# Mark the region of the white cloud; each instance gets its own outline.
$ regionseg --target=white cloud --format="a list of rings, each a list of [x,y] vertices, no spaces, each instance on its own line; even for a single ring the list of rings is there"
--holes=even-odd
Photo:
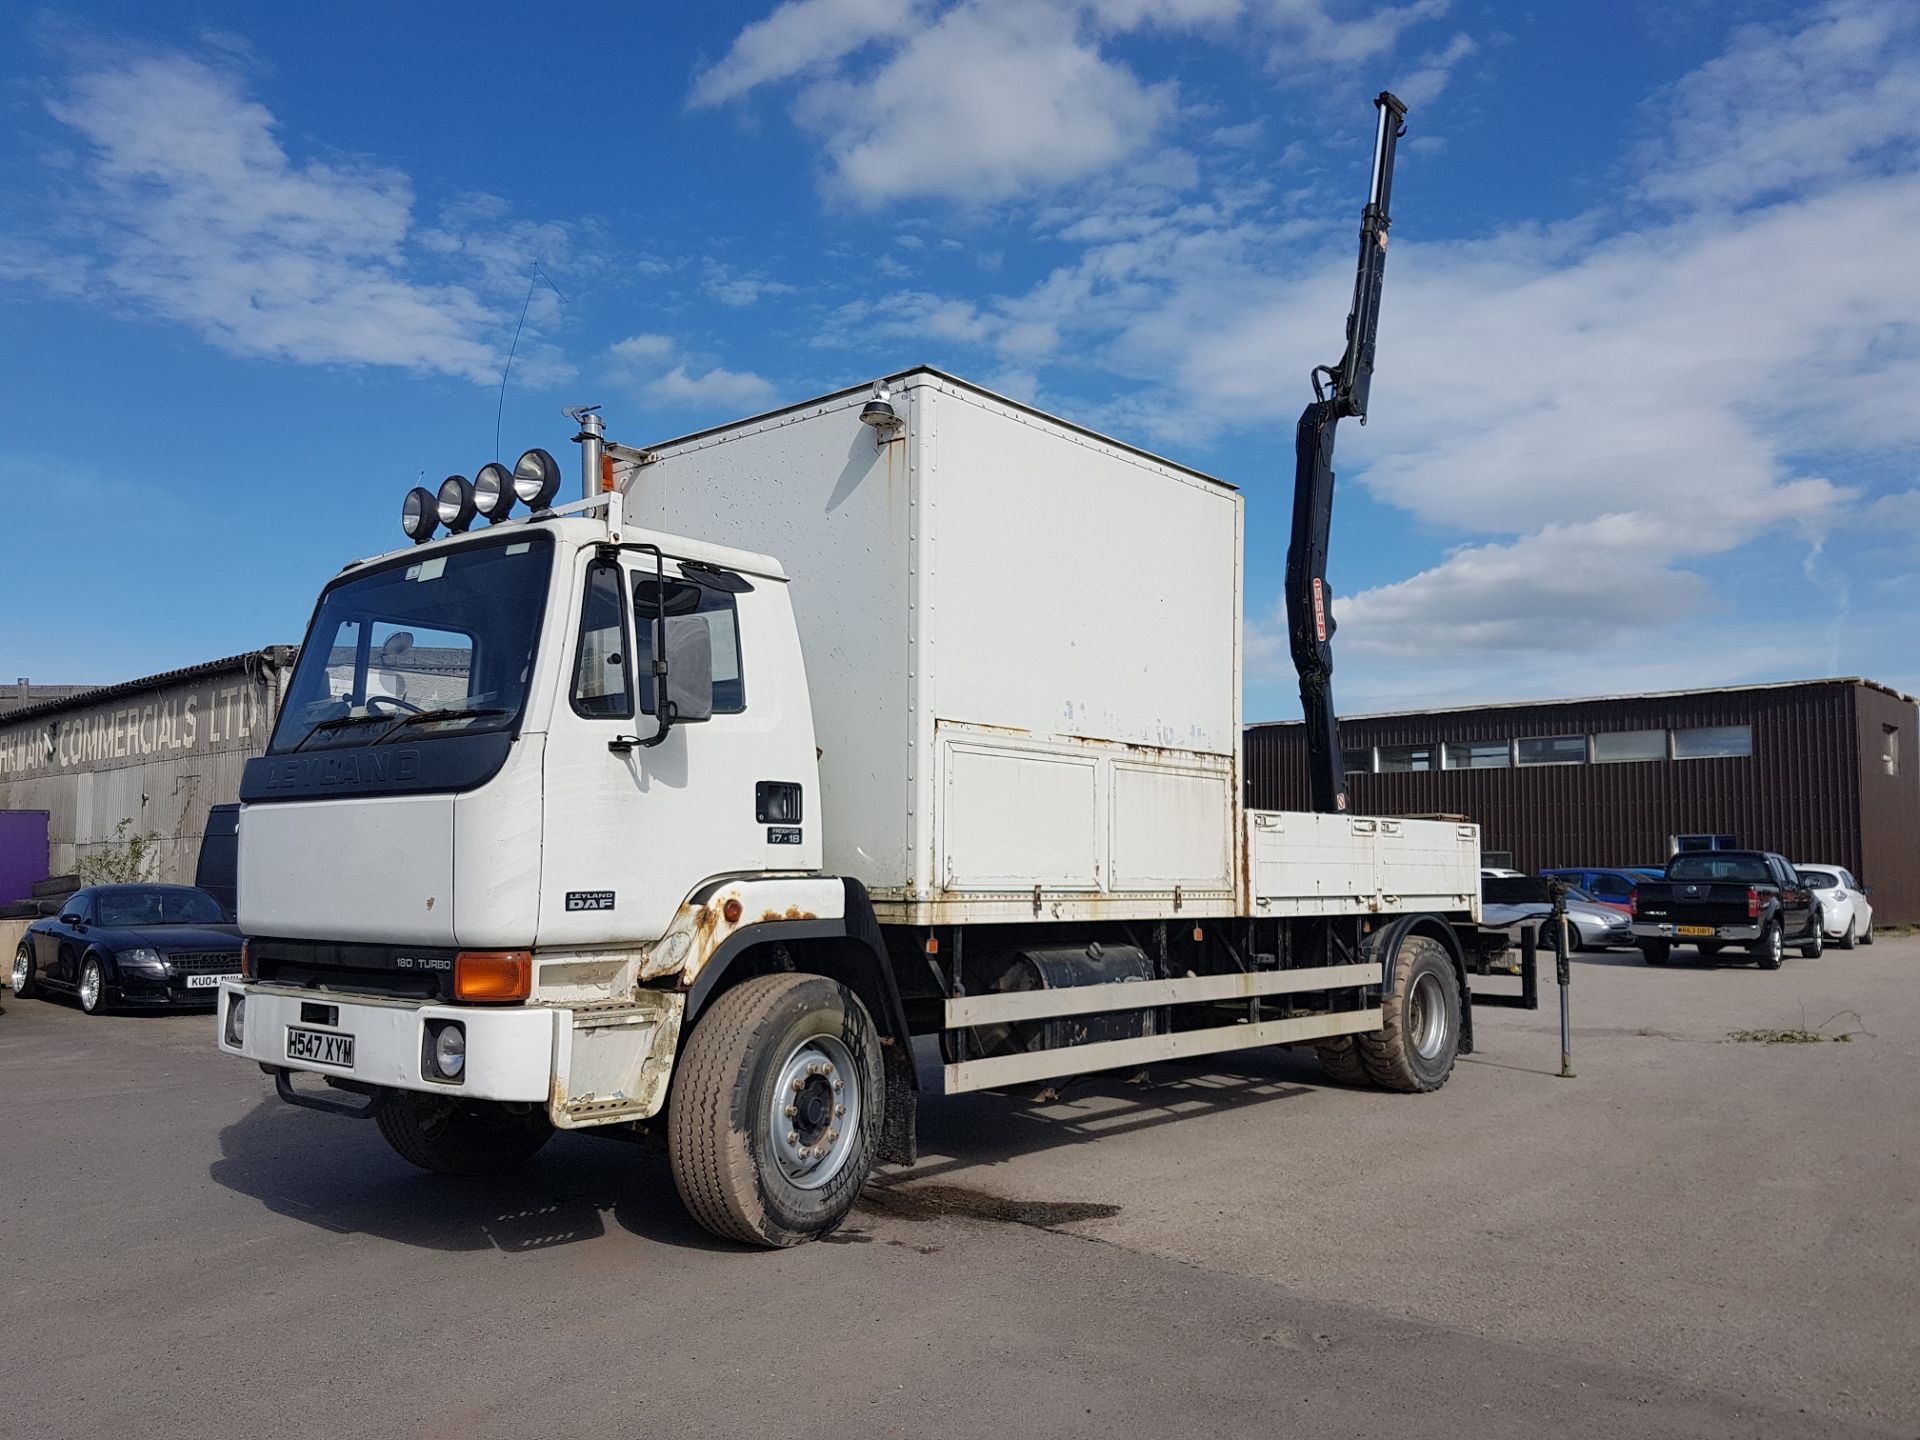
[[[694,105],[715,105],[735,98],[761,85],[818,70],[872,45],[918,28],[930,5],[906,0],[788,0],[765,19],[744,28],[722,60],[696,78],[692,97]]]
[[[1664,138],[1646,147],[1643,191],[1649,198],[1695,204],[1741,204],[1907,161],[1920,137],[1920,68],[1913,51],[1920,34],[1920,8],[1871,0],[1836,0],[1795,27],[1748,25],[1737,31],[1726,53],[1686,76],[1662,99],[1669,123]]]
[[[701,355],[686,352],[670,336],[644,332],[623,339],[608,348],[609,377],[650,403],[669,410],[746,409],[768,403],[775,390],[767,380],[752,372],[730,370]]]
[[[642,362],[663,359],[670,354],[673,348],[673,341],[668,337],[656,334],[636,334],[613,344],[609,349],[610,355],[619,362]]]
[[[794,115],[803,128],[819,137],[835,191],[867,206],[918,196],[979,203],[1037,194],[1135,164],[1191,170],[1191,161],[1163,151],[1180,115],[1179,90],[1173,78],[1148,79],[1108,51],[1108,41],[1140,31],[1201,35],[1234,44],[1272,44],[1275,68],[1323,85],[1328,67],[1368,62],[1391,50],[1407,27],[1445,13],[1445,0],[1422,0],[1339,19],[1323,0],[949,0],[908,5],[870,0],[790,0],[766,19],[744,29],[723,59],[697,77],[692,94],[696,107],[739,99],[760,88],[797,80]],[[1434,94],[1472,42],[1463,36],[1422,63],[1408,82]],[[1244,147],[1258,138],[1259,121],[1218,129],[1213,144]]]
[[[560,227],[513,225],[492,201],[486,227],[417,227],[410,179],[394,167],[354,158],[294,158],[281,143],[274,114],[247,96],[235,74],[180,53],[120,51],[100,45],[48,106],[51,116],[86,143],[41,229],[21,225],[0,272],[69,296],[90,297],[189,326],[213,344],[237,354],[313,363],[392,365],[495,384],[533,255],[555,262],[567,247]],[[516,366],[559,372],[562,362],[537,337],[552,305],[535,306]],[[421,279],[422,258],[448,278]]]
[[[666,407],[681,408],[724,406],[746,408],[765,403],[773,396],[773,388],[765,379],[751,372],[735,372],[718,366],[696,374],[683,365],[676,365],[673,369],[647,383],[643,391],[648,398]]]
[[[707,265],[703,283],[706,293],[721,304],[735,308],[750,306],[767,296],[792,293],[795,286],[771,279],[758,272],[741,273],[726,265],[710,261]]]

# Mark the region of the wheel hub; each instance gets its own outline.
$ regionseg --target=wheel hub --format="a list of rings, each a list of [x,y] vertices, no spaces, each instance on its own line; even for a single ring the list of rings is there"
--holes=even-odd
[[[800,1189],[819,1189],[842,1171],[855,1147],[861,1121],[858,1077],[849,1049],[833,1036],[812,1036],[800,1042],[779,1067],[767,1112],[767,1145],[785,1179]]]

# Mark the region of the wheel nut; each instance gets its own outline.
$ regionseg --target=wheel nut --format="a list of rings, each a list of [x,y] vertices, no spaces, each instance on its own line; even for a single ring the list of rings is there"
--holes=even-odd
[[[837,1079],[832,1082],[832,1089],[836,1092],[842,1091],[844,1087],[844,1082]]]
[[[786,1141],[790,1146],[798,1143],[798,1137],[796,1131],[789,1131],[786,1137]]]
[[[797,1093],[805,1089],[805,1082],[802,1078],[796,1077],[792,1083],[792,1089]]]
[[[797,1117],[797,1106],[790,1105],[784,1108],[784,1114],[786,1118],[792,1119]]]
[[[838,1140],[840,1132],[836,1129],[830,1129],[827,1134],[826,1138],[826,1142],[830,1144]]]
[[[845,1105],[836,1105],[834,1112],[835,1118],[839,1118],[845,1115]]]

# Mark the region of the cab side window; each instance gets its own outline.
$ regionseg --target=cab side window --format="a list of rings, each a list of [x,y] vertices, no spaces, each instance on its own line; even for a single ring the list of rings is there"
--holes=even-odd
[[[633,715],[631,650],[620,567],[612,562],[596,561],[589,568],[580,624],[572,697],[574,710],[587,719],[627,718]]]
[[[713,698],[713,714],[742,713],[746,705],[736,600],[734,592],[697,575],[665,579],[664,610],[668,617],[694,616],[708,629],[712,658]],[[640,696],[640,713],[654,714],[651,664],[654,641],[653,633],[661,607],[659,582],[650,574],[634,579],[634,610],[639,662],[634,668]]]

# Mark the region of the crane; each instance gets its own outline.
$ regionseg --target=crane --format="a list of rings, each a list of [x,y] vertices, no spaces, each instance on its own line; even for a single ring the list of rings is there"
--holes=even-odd
[[[1296,472],[1291,536],[1284,587],[1291,655],[1298,674],[1307,741],[1312,808],[1323,813],[1344,813],[1347,803],[1337,717],[1331,691],[1333,614],[1325,576],[1335,475],[1332,466],[1337,423],[1348,415],[1366,421],[1390,221],[1389,206],[1396,145],[1405,130],[1406,105],[1385,90],[1376,98],[1377,128],[1370,193],[1362,218],[1354,297],[1347,323],[1345,352],[1336,366],[1315,366],[1310,375],[1316,397],[1301,414],[1296,433]]]

